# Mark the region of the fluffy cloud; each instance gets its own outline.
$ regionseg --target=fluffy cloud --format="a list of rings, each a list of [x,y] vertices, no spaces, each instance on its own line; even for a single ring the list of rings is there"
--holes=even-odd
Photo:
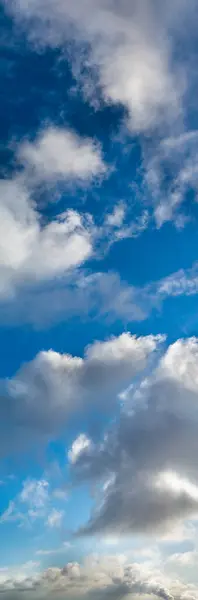
[[[81,534],[128,534],[135,531],[161,534],[173,527],[175,523],[192,515],[198,515],[198,474],[196,458],[198,450],[197,430],[198,408],[198,339],[192,338],[178,341],[169,347],[161,358],[157,367],[147,378],[138,383],[131,385],[122,397],[124,405],[119,424],[115,425],[100,444],[89,443],[82,448],[72,468],[75,475],[79,478],[103,483],[97,506],[88,524],[82,529]]]
[[[105,168],[99,146],[91,140],[81,138],[75,132],[62,128],[58,128],[51,126],[42,131],[34,142],[30,142],[26,141],[20,145],[18,152],[18,159],[28,171],[28,176],[33,176],[37,180],[51,182],[59,180],[65,180],[80,183],[86,182],[98,175],[104,174]]]
[[[68,0],[48,1],[29,0],[28,5],[25,0],[16,0],[6,3],[7,10],[11,10],[19,20],[25,18],[29,24],[29,34],[31,41],[36,40],[43,44],[51,45],[64,44],[69,40],[73,39],[90,48],[88,64],[92,75],[85,83],[85,92],[88,97],[92,96],[94,87],[92,78],[96,70],[104,100],[113,103],[123,104],[128,111],[130,128],[143,131],[161,122],[175,118],[181,107],[181,98],[184,86],[184,78],[174,62],[173,57],[174,46],[183,32],[183,24],[186,17],[190,19],[194,5],[192,1],[187,5],[184,0],[179,4],[179,11],[174,10],[169,0],[161,12],[155,0],[139,2],[135,0],[131,2],[127,0],[121,6],[109,0],[105,3],[101,0],[76,0],[72,4]],[[73,69],[81,73],[79,51]]]
[[[34,200],[35,187],[39,183],[54,184],[61,180],[74,183],[88,183],[91,178],[105,173],[105,167],[99,145],[90,139],[80,138],[75,132],[62,128],[56,128],[51,126],[40,132],[34,142],[25,141],[20,144],[16,152],[16,157],[23,167],[19,175],[15,174],[12,179],[6,179],[0,180],[0,214],[1,218],[0,229],[0,294],[1,300],[13,294],[15,290],[33,283],[34,286],[58,277],[63,276],[83,263],[93,253],[93,244],[94,228],[91,216],[68,209],[50,220],[44,219]]]
[[[13,293],[16,285],[52,279],[56,276],[62,275],[70,269],[82,264],[90,255],[92,251],[92,246],[90,228],[90,223],[77,212],[69,210],[52,221],[42,226],[41,221],[41,216],[32,201],[29,193],[22,179],[17,178],[13,180],[5,180],[0,182],[0,212],[1,216],[0,227],[0,297]]]
[[[95,342],[85,350],[84,358],[61,354],[51,351],[39,353],[32,362],[23,365],[13,378],[2,382],[2,401],[1,405],[2,427],[2,434],[1,438],[2,450],[6,447],[9,451],[9,446],[15,439],[15,445],[19,447],[36,435],[44,440],[50,435],[54,436],[66,423],[73,416],[96,407],[106,411],[111,412],[121,390],[129,384],[134,376],[147,366],[149,358],[163,340],[163,336],[150,336],[137,338],[129,333],[125,333],[116,338],[112,338],[104,342]]]
[[[189,598],[197,598],[198,593],[196,586],[188,586],[168,578],[162,572],[141,566],[136,563],[129,563],[124,556],[107,556],[99,557],[96,555],[87,557],[83,564],[72,562],[68,563],[62,568],[56,567],[52,567],[41,573],[37,570],[34,575],[28,566],[28,576],[26,565],[19,569],[18,577],[14,569],[12,574],[4,572],[0,576],[0,589],[2,598],[18,598],[18,594],[23,597],[44,598],[54,595],[58,598],[62,598],[71,597],[75,599],[81,598],[86,599],[106,600],[108,598],[141,597],[156,597],[165,600],[171,600],[175,597],[180,599]]]

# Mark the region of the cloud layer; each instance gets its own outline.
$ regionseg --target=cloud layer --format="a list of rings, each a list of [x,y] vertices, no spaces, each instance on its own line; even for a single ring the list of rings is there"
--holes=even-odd
[[[17,599],[20,597],[46,598],[52,595],[58,598],[65,598],[70,597],[76,600],[80,598],[87,599],[103,600],[109,598],[121,599],[129,596],[136,598],[143,596],[154,598],[160,598],[164,600],[171,600],[175,597],[182,599],[188,597],[197,599],[197,590],[195,586],[186,586],[178,581],[170,580],[160,571],[149,569],[136,563],[129,563],[124,556],[108,556],[100,557],[96,555],[94,556],[88,556],[82,565],[77,562],[66,563],[63,568],[55,567],[48,568],[47,570],[39,573],[37,567],[37,572],[34,576],[30,570],[31,565],[24,565],[17,575],[14,571],[10,577],[4,573],[0,575],[0,589],[2,598]]]

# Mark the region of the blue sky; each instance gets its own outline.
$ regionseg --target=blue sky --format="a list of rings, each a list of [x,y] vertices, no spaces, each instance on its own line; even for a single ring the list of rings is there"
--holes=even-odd
[[[0,115],[1,130],[0,153],[0,375],[1,397],[0,430],[0,591],[4,600],[23,598],[64,598],[106,600],[111,593],[114,598],[149,596],[170,599],[198,598],[198,473],[197,469],[198,383],[198,275],[197,242],[198,203],[197,22],[198,0],[167,0],[164,7],[155,0],[28,0],[0,0],[0,21],[2,41]]]

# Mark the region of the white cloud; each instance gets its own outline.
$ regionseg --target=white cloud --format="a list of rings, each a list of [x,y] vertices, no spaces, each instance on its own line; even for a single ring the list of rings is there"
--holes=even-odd
[[[64,512],[56,509],[53,509],[49,515],[48,516],[46,524],[51,528],[60,528],[61,526],[64,515]]]
[[[107,242],[107,249],[113,244],[121,240],[129,238],[135,238],[140,236],[148,227],[150,218],[148,210],[144,210],[142,213],[132,220],[128,218],[126,206],[122,203],[116,204],[112,213],[107,214],[106,218],[102,227],[99,231],[101,238],[106,238]]]
[[[20,527],[24,527],[29,530],[38,520],[41,526],[47,525],[50,528],[60,528],[64,515],[64,511],[56,509],[56,503],[53,505],[55,501],[52,487],[46,479],[37,480],[28,478],[22,484],[22,489],[13,500],[10,501],[6,510],[0,515],[0,525],[10,522],[16,523]],[[60,547],[55,553],[61,552],[66,549],[66,544],[61,551]],[[42,554],[41,550],[38,554]]]
[[[20,146],[18,150],[18,159],[26,169],[29,176],[33,176],[37,180],[51,182],[64,179],[76,183],[81,183],[86,182],[98,175],[104,174],[106,169],[102,159],[102,155],[99,145],[91,139],[81,138],[75,132],[62,128],[51,126],[41,131],[34,142],[24,141]]]
[[[176,118],[181,108],[181,98],[184,86],[184,78],[180,66],[174,63],[173,57],[175,44],[182,38],[184,22],[187,14],[189,21],[193,11],[194,3],[187,6],[186,2],[180,3],[180,12],[174,12],[171,1],[167,3],[160,13],[154,0],[147,2],[127,1],[120,5],[113,3],[109,0],[105,3],[100,0],[76,0],[72,3],[67,0],[51,0],[49,8],[49,2],[45,0],[41,3],[36,0],[31,0],[28,4],[23,0],[16,0],[14,4],[8,2],[7,9],[11,9],[19,20],[26,18],[30,27],[29,32],[30,41],[39,40],[41,44],[54,45],[64,45],[69,40],[75,38],[79,43],[90,45],[89,65],[91,70],[96,68],[104,100],[108,103],[122,103],[129,112],[129,123],[131,128],[139,131],[143,131],[158,124],[162,121],[169,121]],[[88,80],[86,75],[85,88],[85,95],[88,89],[88,98],[93,88],[93,82]],[[79,77],[79,49],[76,58]]]
[[[160,359],[158,365],[150,375],[130,387],[119,421],[105,436],[103,442],[84,448],[72,468],[75,478],[103,484],[108,479],[108,485],[102,485],[98,503],[87,525],[81,529],[81,534],[115,535],[126,535],[136,531],[163,536],[165,531],[170,532],[180,522],[198,515],[198,472],[196,458],[198,449],[197,432],[198,406],[198,340],[193,338],[178,341],[171,345]]]
[[[65,542],[63,545],[58,548],[50,549],[42,550],[44,549],[37,550],[36,553],[37,556],[44,556],[42,557],[52,556],[57,554],[58,555],[62,553],[66,553],[71,547],[71,545],[69,542]]]
[[[16,286],[26,283],[37,282],[52,279],[83,263],[90,256],[92,249],[90,223],[77,212],[69,210],[45,225],[41,226],[41,218],[34,205],[27,189],[22,179],[0,181],[0,212],[1,216],[0,227],[0,294],[2,298],[13,292]]]
[[[53,497],[57,499],[58,500],[62,501],[66,501],[68,498],[68,494],[67,490],[59,488],[57,488],[53,490]]]
[[[20,494],[19,498],[20,502],[25,503],[29,506],[34,509],[39,509],[44,507],[48,501],[49,497],[49,483],[45,480],[37,480],[27,479],[23,484],[23,488]]]
[[[70,450],[69,451],[68,456],[69,460],[73,465],[79,458],[79,457],[84,450],[88,450],[91,446],[91,440],[84,434],[80,434],[78,438],[74,441]]]
[[[49,484],[45,479],[39,480],[29,478],[23,482],[21,491],[14,499],[10,501],[7,509],[2,514],[0,518],[0,523],[3,524],[9,522],[14,522],[21,526],[29,527],[36,519],[43,519],[46,515],[48,511],[48,507],[50,503]]]
[[[153,214],[157,227],[160,228],[165,222],[172,221],[178,229],[183,228],[190,218],[188,207],[186,209],[186,202],[193,204],[197,201],[198,185],[198,137],[196,129],[195,131],[185,132],[177,136],[163,139],[159,144],[153,146],[150,152],[145,151],[144,158],[144,171],[143,194],[150,198],[150,202],[153,207]],[[190,190],[192,198],[190,200],[188,194]]]
[[[119,204],[115,206],[113,212],[109,214],[107,214],[106,220],[106,224],[116,228],[122,226],[124,219],[125,219],[126,209],[125,205],[123,203],[119,203]]]
[[[139,299],[134,288],[121,281],[117,273],[96,273],[92,276],[77,271],[97,250],[97,255],[107,250],[109,246],[117,241],[126,237],[137,237],[147,226],[147,217],[144,215],[132,223],[120,225],[111,221],[112,215],[109,214],[110,222],[104,222],[101,227],[96,227],[90,214],[81,214],[74,210],[70,209],[47,222],[42,222],[42,216],[32,198],[32,193],[28,187],[24,171],[23,176],[18,176],[11,180],[0,180],[0,213],[1,217],[0,228],[0,289],[1,311],[3,321],[15,319],[24,320],[34,319],[36,323],[50,319],[49,313],[60,318],[64,314],[77,314],[84,310],[87,314],[98,308],[104,315],[110,312],[113,317],[126,315],[126,319],[135,320],[144,318],[144,312],[139,304]],[[56,279],[56,286],[52,285]],[[112,303],[112,296],[116,298]]]
[[[171,296],[176,297],[182,295],[190,296],[198,293],[198,264],[196,261],[191,268],[187,269],[182,269],[168,276],[159,282],[158,287],[158,294],[166,296]]]
[[[15,509],[15,505],[13,501],[10,501],[7,509],[1,514],[0,519],[0,524],[8,522],[13,519],[13,517]]]

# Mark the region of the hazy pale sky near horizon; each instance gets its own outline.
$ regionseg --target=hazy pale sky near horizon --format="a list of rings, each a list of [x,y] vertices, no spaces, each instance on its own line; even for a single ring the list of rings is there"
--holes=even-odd
[[[0,346],[1,350],[0,373],[0,591],[2,600],[61,598],[89,600],[160,598],[164,600],[198,600],[198,296],[198,116],[197,103],[198,81],[198,0],[45,0],[0,0],[1,53],[0,140]]]

